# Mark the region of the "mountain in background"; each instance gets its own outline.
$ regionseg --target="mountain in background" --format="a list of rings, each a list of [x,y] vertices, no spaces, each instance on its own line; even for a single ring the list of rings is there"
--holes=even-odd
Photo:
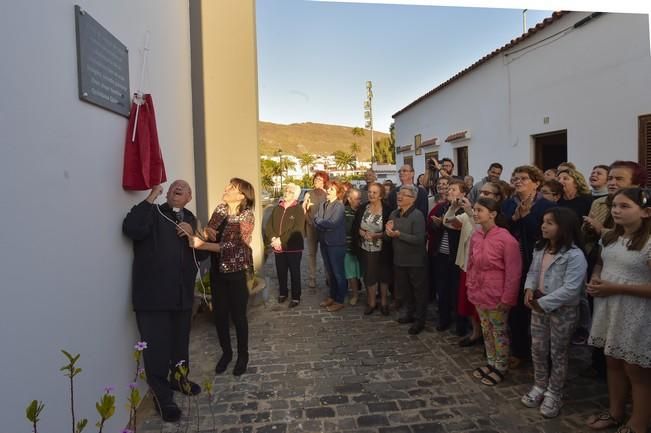
[[[309,122],[286,125],[260,121],[259,126],[260,153],[264,155],[274,155],[280,147],[285,155],[289,154],[298,156],[304,153],[329,155],[338,150],[350,152],[351,144],[355,141],[359,146],[358,159],[364,161],[370,160],[371,154],[370,146],[371,139],[369,130],[364,130],[364,136],[353,136],[353,127],[313,123]],[[374,141],[389,137],[389,134],[374,131],[373,136]]]

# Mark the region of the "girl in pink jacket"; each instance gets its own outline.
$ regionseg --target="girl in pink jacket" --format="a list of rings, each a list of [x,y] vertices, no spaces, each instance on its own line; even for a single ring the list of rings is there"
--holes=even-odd
[[[508,326],[508,314],[511,307],[517,303],[522,269],[522,262],[518,243],[506,229],[497,225],[496,219],[500,220],[499,205],[494,199],[480,198],[473,207],[473,219],[480,227],[471,236],[467,269],[467,282],[468,298],[475,306],[479,314],[487,357],[487,365],[474,370],[473,375],[485,385],[493,386],[503,381],[508,368],[509,347]]]

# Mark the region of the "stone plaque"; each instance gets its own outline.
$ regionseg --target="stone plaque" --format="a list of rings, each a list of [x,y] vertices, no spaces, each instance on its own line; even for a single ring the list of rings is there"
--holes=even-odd
[[[79,98],[83,100],[128,117],[130,109],[128,48],[123,44],[79,6],[74,5],[75,13],[78,73]]]

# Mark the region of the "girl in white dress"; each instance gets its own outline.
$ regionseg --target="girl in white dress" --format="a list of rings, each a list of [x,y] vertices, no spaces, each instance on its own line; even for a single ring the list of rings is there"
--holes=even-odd
[[[649,405],[651,397],[651,200],[648,190],[637,188],[624,188],[614,194],[611,214],[615,223],[614,229],[605,233],[600,242],[602,246],[601,259],[595,266],[587,292],[595,298],[593,321],[589,342],[590,346],[603,347],[606,354],[609,397],[609,411],[591,416],[587,422],[589,427],[599,430],[619,425],[618,433],[646,433],[651,420]],[[633,413],[627,423],[623,425],[626,401],[632,390]]]

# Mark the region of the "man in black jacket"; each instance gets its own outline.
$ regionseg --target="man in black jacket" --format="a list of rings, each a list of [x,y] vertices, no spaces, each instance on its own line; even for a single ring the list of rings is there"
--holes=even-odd
[[[167,202],[159,206],[154,202],[163,191],[162,185],[155,185],[146,199],[132,208],[125,218],[123,224],[123,233],[133,241],[134,257],[132,279],[132,302],[141,339],[148,344],[143,354],[146,377],[156,399],[156,407],[164,421],[174,422],[181,418],[181,411],[173,400],[173,389],[192,395],[200,393],[200,386],[183,378],[180,383],[174,377],[180,364],[188,368],[190,326],[194,287],[197,270],[194,251],[188,245],[187,236],[196,230],[196,219],[190,211],[184,208],[193,196],[189,183],[177,179],[170,186],[166,196]],[[196,251],[196,260],[206,259],[209,253]]]

